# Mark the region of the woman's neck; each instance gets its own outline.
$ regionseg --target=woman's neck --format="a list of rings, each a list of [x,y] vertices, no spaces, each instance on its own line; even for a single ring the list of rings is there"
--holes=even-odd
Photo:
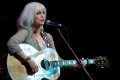
[[[33,25],[34,30],[34,34],[38,34],[39,32],[39,35],[43,27],[43,25]]]
[[[41,30],[40,29],[36,29],[34,32],[35,37],[39,40],[43,42],[45,42],[41,34],[40,33]]]
[[[41,28],[37,29],[34,30],[34,34],[40,34],[40,29]]]

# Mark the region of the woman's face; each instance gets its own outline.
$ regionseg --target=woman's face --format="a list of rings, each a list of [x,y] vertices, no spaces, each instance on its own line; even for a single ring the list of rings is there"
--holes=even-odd
[[[38,28],[43,25],[44,25],[44,21],[45,21],[46,14],[44,9],[40,9],[42,10],[38,10],[34,18],[34,25],[37,29]]]

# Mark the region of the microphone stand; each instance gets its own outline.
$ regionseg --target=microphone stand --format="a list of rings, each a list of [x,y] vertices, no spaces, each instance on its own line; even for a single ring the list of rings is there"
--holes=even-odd
[[[75,57],[77,62],[80,66],[82,66],[83,69],[89,78],[90,80],[94,80],[90,77],[90,75],[85,68],[79,59],[76,55],[75,53],[67,42],[61,32],[59,28],[56,27],[57,31],[58,31],[62,38],[69,48]]]

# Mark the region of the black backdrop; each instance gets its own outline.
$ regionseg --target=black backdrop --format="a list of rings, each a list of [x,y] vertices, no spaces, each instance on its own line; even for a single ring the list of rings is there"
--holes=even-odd
[[[77,56],[80,58],[84,57],[85,58],[94,58],[97,56],[104,56],[108,57],[110,63],[108,68],[103,69],[99,68],[95,65],[89,65],[86,67],[88,71],[93,79],[94,80],[108,80],[112,78],[112,72],[111,74],[112,68],[112,63],[111,65],[113,50],[114,52],[115,36],[115,29],[113,29],[114,22],[113,19],[114,16],[112,16],[113,12],[113,6],[112,2],[107,2],[79,1],[72,1],[66,0],[68,1],[62,0],[35,0],[33,1],[38,1],[42,3],[46,6],[47,10],[47,19],[51,19],[50,20],[55,22],[60,23],[66,26],[69,36],[67,36],[67,32],[66,32],[65,28],[61,28],[61,31],[65,38],[69,43],[71,47]],[[6,43],[9,38],[16,32],[16,20],[23,8],[25,4],[33,0],[23,0],[17,1],[19,0],[14,1],[6,0],[1,0],[0,3],[0,28],[1,26],[0,33],[1,38],[0,41],[0,46],[1,64],[3,65],[4,61],[5,62],[3,58],[4,58],[6,50]],[[75,59],[75,58],[69,48],[68,48],[63,40],[55,28],[51,26],[45,26],[45,30],[52,34],[54,39],[55,43],[57,49],[60,54],[61,58],[66,59]],[[66,80],[71,77],[71,80],[79,80],[80,76],[80,75],[85,76],[84,72],[80,69],[81,70],[77,69],[78,70],[62,70],[60,80]]]

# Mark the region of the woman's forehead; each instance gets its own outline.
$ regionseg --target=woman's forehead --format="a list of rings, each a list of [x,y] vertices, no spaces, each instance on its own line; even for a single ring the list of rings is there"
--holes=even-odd
[[[37,5],[36,7],[36,11],[42,11],[46,10],[44,6],[42,5]]]

